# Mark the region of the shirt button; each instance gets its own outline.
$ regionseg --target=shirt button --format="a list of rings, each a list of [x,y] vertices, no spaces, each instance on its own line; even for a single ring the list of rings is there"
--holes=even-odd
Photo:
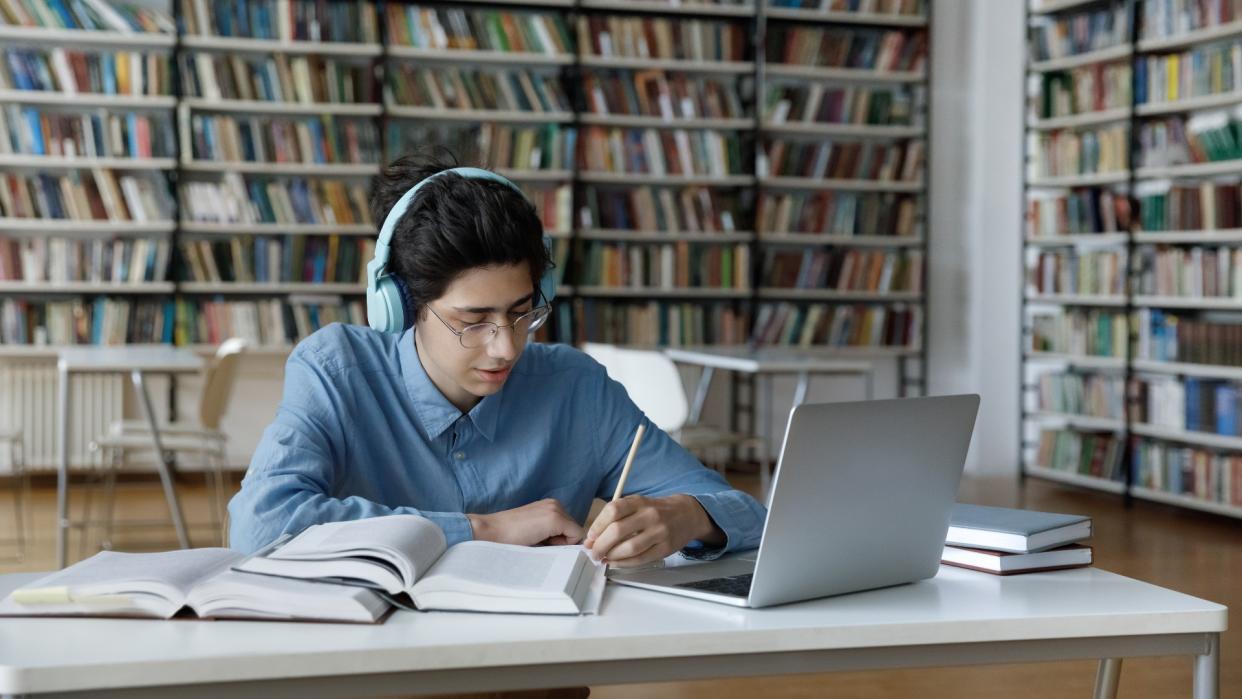
[[[457,460],[462,460],[466,457],[465,456],[464,452],[460,451],[459,451],[454,454],[454,455]]]

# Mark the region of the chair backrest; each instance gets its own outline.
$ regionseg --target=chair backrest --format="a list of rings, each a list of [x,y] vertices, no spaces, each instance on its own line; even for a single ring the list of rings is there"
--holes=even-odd
[[[229,338],[223,342],[217,350],[213,363],[206,372],[199,408],[199,417],[203,426],[209,429],[218,429],[235,383],[238,363],[248,344],[244,338]]]
[[[689,414],[689,406],[681,376],[674,362],[661,352],[620,348],[612,345],[593,343],[587,343],[581,348],[605,367],[610,377],[619,382],[625,388],[631,399],[655,425],[667,432],[676,432],[684,426]]]

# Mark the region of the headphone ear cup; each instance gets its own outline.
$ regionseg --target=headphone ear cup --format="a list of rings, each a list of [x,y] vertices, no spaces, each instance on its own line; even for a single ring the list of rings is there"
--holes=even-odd
[[[392,279],[392,287],[395,291],[398,300],[401,316],[393,325],[399,327],[402,332],[412,327],[416,318],[416,310],[415,305],[410,288],[398,277],[394,275],[389,275],[388,279]]]
[[[557,285],[557,276],[554,268],[548,268],[540,280],[540,291],[546,302],[551,303],[556,295]],[[549,236],[545,234],[543,237],[543,242],[550,259],[555,260],[553,239]]]
[[[368,323],[371,328],[381,332],[392,333],[404,330],[407,316],[404,311],[405,304],[402,297],[409,294],[402,290],[404,286],[396,277],[389,275],[376,280],[374,292],[368,292],[367,299]]]

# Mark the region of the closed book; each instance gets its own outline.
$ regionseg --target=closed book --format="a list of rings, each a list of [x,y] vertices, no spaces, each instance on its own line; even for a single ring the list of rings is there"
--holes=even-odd
[[[1000,575],[1006,575],[1047,571],[1090,566],[1094,560],[1092,547],[1075,544],[1066,546],[1039,552],[1020,554],[972,548],[945,546],[942,555],[942,563]]]
[[[1045,550],[1090,538],[1092,531],[1092,522],[1088,516],[1048,513],[1017,509],[965,504],[958,503],[953,509],[946,541],[947,545],[1019,553],[1027,553]]]

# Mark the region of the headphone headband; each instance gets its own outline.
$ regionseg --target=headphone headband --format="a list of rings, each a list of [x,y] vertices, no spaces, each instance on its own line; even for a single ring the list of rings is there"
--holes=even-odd
[[[384,332],[399,332],[409,328],[414,322],[414,308],[405,284],[398,277],[385,273],[390,253],[390,243],[397,225],[406,212],[421,187],[432,180],[451,173],[468,179],[487,180],[508,186],[525,199],[525,194],[514,182],[494,172],[476,167],[455,167],[436,172],[417,183],[406,192],[393,205],[383,221],[376,244],[373,258],[366,266],[368,323],[374,329]],[[555,280],[549,269],[541,278],[540,289],[549,303],[555,294]],[[550,249],[550,239],[545,235],[544,242]]]

